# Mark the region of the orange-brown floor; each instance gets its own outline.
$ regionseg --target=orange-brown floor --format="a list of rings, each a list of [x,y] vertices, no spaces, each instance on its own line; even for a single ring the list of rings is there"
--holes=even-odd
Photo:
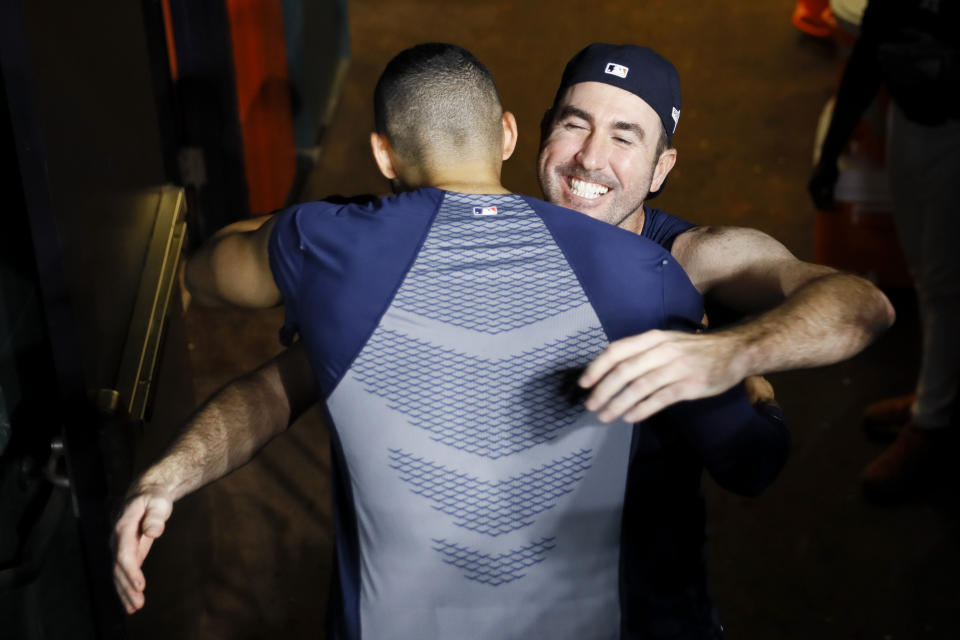
[[[519,116],[521,139],[516,155],[504,168],[504,184],[517,191],[538,194],[535,172],[539,118],[550,102],[565,60],[592,40],[649,44],[671,59],[680,71],[685,99],[675,141],[680,158],[666,191],[654,204],[698,223],[747,225],[769,231],[802,258],[812,258],[813,213],[805,191],[816,119],[838,80],[833,47],[800,35],[789,23],[794,2],[651,0],[604,2],[448,2],[424,0],[357,0],[349,3],[353,58],[337,115],[324,141],[321,161],[309,180],[305,197],[386,191],[368,154],[366,135],[372,125],[371,92],[385,62],[401,48],[421,41],[444,40],[467,46],[488,64],[498,81],[505,106]],[[765,495],[752,501],[724,494],[706,480],[710,526],[710,567],[716,600],[731,639],[955,638],[960,589],[952,575],[960,566],[957,508],[952,489],[919,504],[895,508],[871,507],[858,496],[858,473],[881,448],[861,437],[858,414],[869,401],[910,389],[917,365],[917,321],[909,291],[894,296],[900,316],[896,327],[859,357],[833,367],[771,376],[794,433],[794,450],[788,468]],[[147,562],[147,608],[129,620],[132,638],[320,638],[332,542],[326,433],[313,413],[266,448],[253,463],[177,505],[168,530]],[[276,352],[280,314],[192,309],[184,317],[196,401]],[[184,414],[194,398],[172,400],[169,412]],[[167,436],[153,432],[145,439],[144,456]]]

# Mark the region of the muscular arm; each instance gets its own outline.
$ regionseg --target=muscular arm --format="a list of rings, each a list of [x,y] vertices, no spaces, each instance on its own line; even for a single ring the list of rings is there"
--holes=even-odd
[[[831,364],[855,355],[894,322],[894,310],[884,294],[866,279],[825,266],[799,261],[783,245],[767,234],[752,229],[727,227],[699,227],[679,235],[672,252],[700,292],[742,313],[770,310],[745,323],[722,332],[739,350],[743,369],[747,375]]]
[[[882,292],[863,278],[797,260],[783,245],[760,231],[737,228],[698,227],[677,236],[672,251],[698,290],[730,307],[749,313],[765,308],[770,310],[736,327],[698,334],[669,331],[653,331],[616,341],[587,368],[579,383],[585,387],[594,387],[586,407],[600,411],[600,419],[611,421],[621,416],[635,422],[679,401],[713,396],[731,387],[747,376],[831,364],[855,355],[894,322],[894,309]]]
[[[129,614],[143,606],[145,581],[141,566],[154,540],[161,535],[176,500],[227,474],[245,463],[264,445],[307,409],[314,401],[313,378],[303,350],[298,343],[251,373],[234,380],[209,399],[191,418],[160,460],[151,466],[130,488],[124,509],[114,527],[112,542],[115,550],[114,579],[118,593]]]
[[[274,281],[270,266],[268,249],[270,236],[274,223],[273,216],[264,216],[259,218],[239,221],[221,229],[187,260],[185,271],[185,283],[190,294],[203,306],[236,306],[250,308],[265,308],[275,306],[282,302],[281,294]]]

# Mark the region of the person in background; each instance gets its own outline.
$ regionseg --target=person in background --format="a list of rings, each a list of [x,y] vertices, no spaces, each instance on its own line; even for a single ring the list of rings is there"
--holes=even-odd
[[[960,376],[960,334],[955,326],[960,315],[960,176],[960,3],[950,0],[871,0],[863,15],[861,31],[846,66],[819,161],[808,186],[815,205],[824,211],[835,207],[834,189],[838,176],[837,160],[860,118],[882,86],[890,95],[889,169],[894,215],[900,240],[914,280],[923,332],[921,367],[914,395],[884,400],[867,408],[864,425],[873,434],[895,434],[895,440],[863,471],[862,484],[866,496],[879,501],[903,499],[923,492],[956,458],[958,380]]]

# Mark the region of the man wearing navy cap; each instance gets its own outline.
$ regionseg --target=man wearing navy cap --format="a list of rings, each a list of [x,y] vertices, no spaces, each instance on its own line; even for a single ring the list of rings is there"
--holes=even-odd
[[[781,244],[762,232],[746,228],[695,226],[643,203],[661,190],[678,157],[671,143],[682,110],[678,72],[671,63],[648,47],[594,43],[576,54],[565,67],[553,104],[544,116],[538,171],[545,199],[652,239],[669,249],[701,293],[729,308],[746,313],[773,310],[735,328],[701,334],[655,331],[615,342],[587,370],[580,384],[595,387],[586,405],[608,421],[622,416],[636,422],[677,401],[714,395],[750,376],[789,369],[827,365],[855,355],[893,322],[893,307],[877,288],[862,278],[798,260]]]

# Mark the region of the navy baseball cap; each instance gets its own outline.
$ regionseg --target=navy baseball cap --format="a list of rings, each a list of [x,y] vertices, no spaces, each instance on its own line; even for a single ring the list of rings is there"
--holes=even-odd
[[[681,104],[681,92],[678,72],[672,64],[650,48],[634,45],[615,45],[603,43],[594,43],[581,50],[566,65],[554,102],[555,108],[569,87],[580,82],[600,82],[623,89],[639,97],[652,107],[661,119],[668,141],[672,141],[679,117]]]

